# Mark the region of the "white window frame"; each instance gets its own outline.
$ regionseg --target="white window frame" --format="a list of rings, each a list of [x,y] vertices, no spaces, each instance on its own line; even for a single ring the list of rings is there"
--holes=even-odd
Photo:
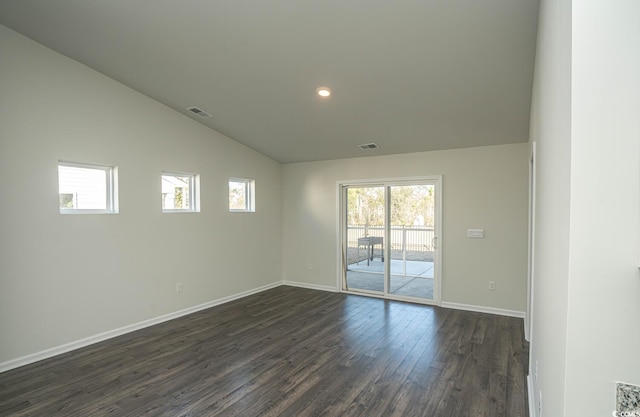
[[[60,183],[60,178],[58,178],[58,205],[60,214],[118,214],[117,170],[117,166],[113,166],[97,164],[81,163],[59,160],[57,165],[59,174],[59,166],[86,169],[100,170],[106,172],[106,194],[105,198],[106,204],[106,209],[88,209],[66,208],[59,208]],[[74,202],[76,197],[74,196]]]
[[[245,207],[242,209],[232,209],[230,206],[230,194],[229,197],[229,212],[255,212],[255,180],[251,179],[235,177],[231,177],[229,180],[229,187],[231,182],[240,183],[245,184]],[[230,188],[227,190],[230,191]]]
[[[163,176],[184,177],[190,178],[188,186],[189,190],[189,207],[181,209],[166,209],[162,207],[162,195],[161,198],[161,208],[163,213],[191,213],[200,212],[200,202],[199,197],[200,183],[199,174],[170,171],[161,171],[161,188],[162,186]]]

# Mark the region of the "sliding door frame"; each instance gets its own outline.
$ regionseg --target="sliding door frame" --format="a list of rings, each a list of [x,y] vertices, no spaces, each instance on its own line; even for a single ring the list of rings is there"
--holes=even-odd
[[[432,176],[363,179],[355,180],[342,180],[336,182],[336,210],[337,228],[336,233],[337,245],[337,257],[336,286],[338,292],[354,294],[440,306],[442,302],[442,255],[443,239],[442,226],[443,222],[442,205],[443,198],[442,175],[430,175]],[[390,273],[391,244],[384,245],[384,256],[388,261],[385,265],[384,293],[361,291],[350,291],[345,287],[347,266],[346,251],[347,238],[345,225],[347,213],[346,206],[346,191],[348,187],[364,187],[385,186],[385,236],[387,236],[390,229],[390,187],[395,186],[420,185],[418,184],[431,183],[435,186],[435,221],[434,228],[436,243],[434,258],[435,265],[434,272],[434,286],[433,299],[424,299],[416,297],[409,297],[390,294],[388,286]]]

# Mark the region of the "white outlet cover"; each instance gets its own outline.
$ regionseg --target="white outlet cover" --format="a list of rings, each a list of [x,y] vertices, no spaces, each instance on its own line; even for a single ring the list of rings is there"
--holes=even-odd
[[[472,238],[483,239],[484,237],[484,229],[468,229],[467,232],[467,236],[468,238]]]
[[[538,417],[542,417],[542,391],[539,391],[539,395],[538,410]]]

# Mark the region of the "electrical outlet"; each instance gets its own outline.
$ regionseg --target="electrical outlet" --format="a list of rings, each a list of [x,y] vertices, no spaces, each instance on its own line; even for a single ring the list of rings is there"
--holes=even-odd
[[[492,291],[495,291],[496,289],[496,282],[494,281],[489,281],[489,284],[488,289]]]
[[[313,265],[310,263],[308,263],[307,266],[307,270],[310,271],[313,269]]]
[[[180,281],[180,283],[176,283],[175,288],[176,293],[182,293],[183,291],[183,285]]]
[[[542,417],[542,393],[543,392],[539,391],[539,397],[538,408],[538,412],[537,417]]]

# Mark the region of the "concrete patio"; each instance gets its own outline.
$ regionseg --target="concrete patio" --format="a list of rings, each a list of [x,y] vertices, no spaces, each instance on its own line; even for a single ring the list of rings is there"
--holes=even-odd
[[[392,258],[391,262],[390,293],[396,295],[422,298],[429,299],[433,299],[434,262],[412,261],[404,261]],[[384,271],[385,263],[378,258],[374,258],[368,265],[366,260],[350,264],[347,271],[347,285],[350,290],[358,290],[375,291],[380,292],[384,291]]]

